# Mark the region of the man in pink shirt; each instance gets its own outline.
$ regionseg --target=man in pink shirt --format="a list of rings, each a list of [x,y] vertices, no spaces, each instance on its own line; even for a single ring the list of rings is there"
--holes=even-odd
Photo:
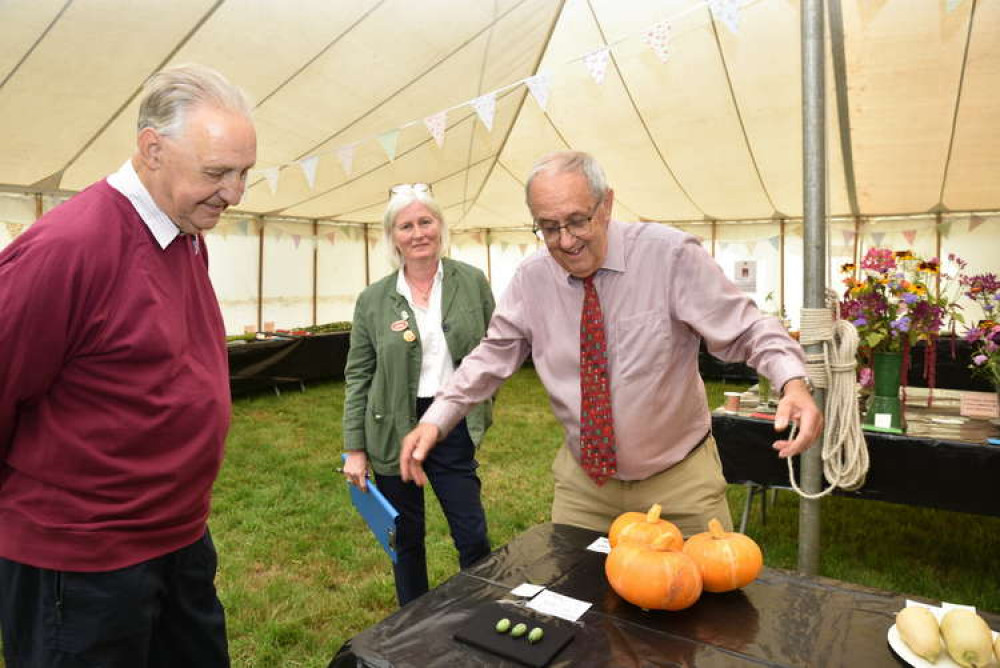
[[[555,488],[551,520],[604,532],[620,512],[642,510],[657,502],[686,535],[704,530],[712,516],[732,526],[725,494],[726,484],[713,437],[704,387],[698,372],[698,353],[701,340],[714,355],[726,361],[747,361],[782,389],[774,427],[782,432],[793,419],[800,426],[795,440],[777,440],[774,446],[781,458],[797,454],[809,447],[821,432],[823,419],[808,389],[803,351],[776,319],[762,315],[751,300],[734,286],[695,238],[665,225],[611,221],[613,195],[597,162],[586,153],[560,152],[541,158],[528,177],[526,193],[536,232],[547,246],[521,264],[494,312],[486,337],[464,360],[415,429],[403,439],[401,477],[424,484],[422,465],[428,451],[474,405],[488,397],[530,356],[549,395],[552,410],[565,429],[565,439],[553,465]],[[606,361],[598,376],[610,393],[610,418],[599,427],[612,454],[595,455],[588,444],[581,448],[581,403],[587,403],[581,377],[581,323],[586,283],[594,286],[601,314]],[[593,419],[587,416],[583,423],[593,430]],[[591,465],[600,458],[603,471]]]
[[[216,554],[207,526],[211,489],[221,464],[231,410],[223,319],[210,280],[202,232],[214,227],[223,211],[240,200],[257,151],[255,133],[246,96],[215,71],[199,66],[178,66],[155,74],[146,84],[139,114],[136,152],[119,170],[43,216],[0,253],[0,514],[0,623],[6,668],[102,666],[115,668],[229,666],[224,613],[215,589]]]

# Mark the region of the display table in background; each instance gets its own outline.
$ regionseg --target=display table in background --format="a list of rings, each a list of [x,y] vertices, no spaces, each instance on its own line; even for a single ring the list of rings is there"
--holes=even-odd
[[[234,396],[272,388],[276,391],[284,384],[293,384],[303,389],[304,383],[343,378],[351,332],[334,332],[307,336],[288,336],[244,343],[231,343],[228,347],[231,392]]]
[[[899,435],[864,431],[870,455],[870,468],[864,487],[854,492],[836,491],[837,495],[996,516],[1000,516],[1000,496],[995,492],[1000,478],[1000,446],[986,445],[985,438],[1000,436],[1000,429],[988,420],[960,418],[957,399],[936,398],[929,409],[925,399],[912,393],[906,407],[907,433]],[[772,421],[748,416],[755,401],[751,400],[740,413],[713,412],[713,432],[718,445],[725,475],[729,483],[753,483],[764,487],[790,487],[786,461],[778,458],[771,446],[776,438]]]
[[[526,531],[476,566],[461,573],[345,643],[330,664],[330,668],[426,666],[503,666],[516,665],[452,639],[481,606],[501,599],[514,600],[508,590],[525,582],[543,585],[558,593],[592,603],[592,607],[575,623],[573,640],[548,664],[557,668],[679,666],[813,666],[855,668],[899,667],[901,663],[887,644],[887,632],[908,597],[824,578],[800,576],[790,572],[765,568],[758,580],[739,591],[722,594],[705,593],[695,605],[681,612],[644,611],[624,601],[608,586],[604,573],[605,555],[585,548],[601,534],[565,525],[542,524]],[[993,628],[1000,628],[1000,615],[982,614]]]

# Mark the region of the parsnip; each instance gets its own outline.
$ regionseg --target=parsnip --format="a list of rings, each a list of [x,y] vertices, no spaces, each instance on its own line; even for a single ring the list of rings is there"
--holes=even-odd
[[[941,630],[947,650],[954,661],[964,668],[977,668],[988,665],[992,661],[993,653],[993,643],[991,631],[983,618],[971,610],[956,608],[947,612],[941,623]]]
[[[941,642],[937,620],[931,611],[925,607],[915,606],[909,606],[898,612],[896,616],[896,627],[906,645],[916,654],[932,663],[936,662],[941,650]]]

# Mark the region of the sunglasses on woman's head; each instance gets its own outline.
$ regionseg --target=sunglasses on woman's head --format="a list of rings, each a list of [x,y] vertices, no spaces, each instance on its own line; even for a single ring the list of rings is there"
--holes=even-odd
[[[411,184],[397,184],[389,188],[389,197],[408,192],[427,193],[432,195],[432,188],[430,184],[426,183],[413,183]]]

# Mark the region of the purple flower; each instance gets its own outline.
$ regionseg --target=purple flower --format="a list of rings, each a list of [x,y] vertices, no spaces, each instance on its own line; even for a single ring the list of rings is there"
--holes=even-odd
[[[857,327],[861,327],[867,325],[867,320],[864,316],[856,318],[851,323]]]
[[[862,367],[859,372],[859,380],[860,384],[864,387],[872,387],[874,379],[873,376],[873,371],[871,367]]]
[[[973,363],[977,366],[981,366],[986,363],[989,359],[987,355],[983,354],[979,354],[972,358]]]
[[[919,299],[918,295],[910,292],[902,294],[902,299],[906,304],[911,305]]]
[[[903,316],[890,323],[890,327],[895,330],[901,332],[907,332],[910,330],[911,322],[911,318],[908,316]]]

